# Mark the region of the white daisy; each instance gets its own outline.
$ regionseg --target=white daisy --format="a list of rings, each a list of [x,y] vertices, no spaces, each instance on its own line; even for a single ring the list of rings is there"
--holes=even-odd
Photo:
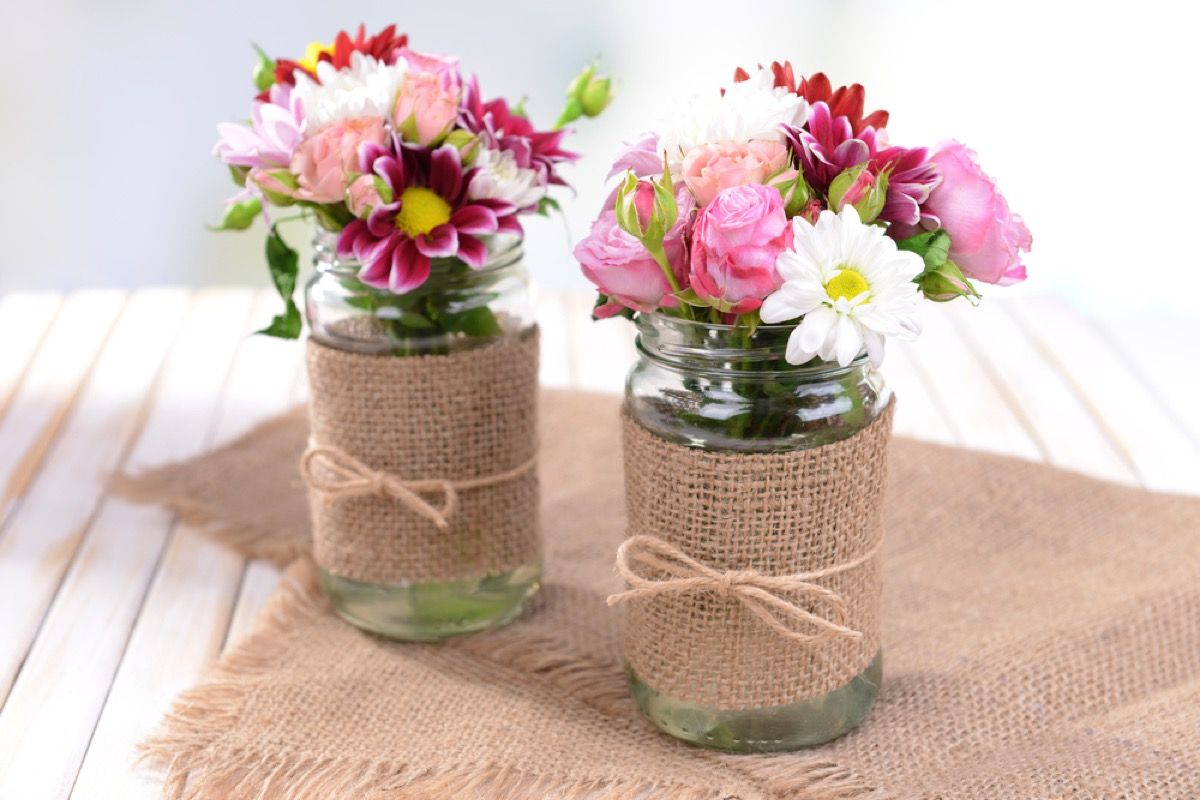
[[[328,61],[318,63],[317,68],[319,83],[303,72],[297,72],[295,92],[301,102],[304,114],[303,133],[310,135],[343,120],[367,116],[387,118],[408,70],[407,62],[402,58],[392,65],[388,65],[360,52],[354,52],[348,67],[338,70]]]
[[[537,204],[547,193],[547,186],[543,184],[540,174],[536,170],[519,167],[512,151],[493,149],[480,149],[473,166],[478,168],[468,188],[469,199],[497,199],[511,203],[518,208],[526,208]]]
[[[672,114],[659,141],[660,151],[666,153],[672,173],[678,173],[685,155],[699,145],[726,141],[741,142],[756,140],[785,141],[779,126],[782,122],[799,127],[807,121],[809,107],[806,100],[782,87],[775,87],[771,71],[760,69],[747,80],[734,83],[726,88],[723,95],[703,95],[691,99]]]
[[[794,247],[779,256],[776,266],[784,282],[781,288],[766,298],[760,310],[762,322],[774,324],[803,318],[789,337],[786,353],[787,362],[800,365],[815,357],[847,366],[865,349],[876,367],[883,361],[885,336],[913,339],[921,332],[916,318],[922,295],[913,280],[924,269],[923,259],[913,252],[900,251],[880,226],[864,225],[853,207],[848,205],[839,214],[823,210],[815,226],[798,216],[793,219]]]

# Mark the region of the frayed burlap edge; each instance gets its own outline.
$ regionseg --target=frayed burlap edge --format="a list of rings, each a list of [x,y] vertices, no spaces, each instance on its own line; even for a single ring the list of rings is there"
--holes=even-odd
[[[311,562],[303,558],[285,572],[279,589],[258,617],[254,631],[214,666],[203,682],[179,696],[157,733],[141,745],[141,763],[164,771],[164,797],[181,800],[288,797],[294,800],[326,800],[332,797],[358,797],[379,799],[477,797],[511,800],[552,797],[564,800],[622,800],[659,794],[680,800],[718,800],[731,796],[721,788],[669,785],[652,780],[580,779],[567,775],[531,774],[504,764],[480,764],[440,769],[415,764],[346,757],[330,757],[278,748],[223,750],[217,744],[222,734],[238,724],[240,707],[250,679],[270,672],[283,654],[289,633],[306,619],[328,611]],[[610,717],[635,712],[623,681],[613,678],[618,668],[575,653],[552,635],[534,630],[511,629],[456,641],[449,646],[545,680],[573,698]],[[844,767],[825,759],[792,756],[785,760],[768,756],[730,756],[696,750],[697,757],[711,758],[761,785],[765,797],[803,796],[812,800],[891,800],[891,796],[866,784]]]
[[[288,537],[275,535],[254,527],[221,522],[213,518],[211,509],[192,501],[184,495],[159,493],[160,486],[153,485],[156,469],[132,475],[118,474],[110,479],[109,490],[123,499],[136,504],[157,504],[175,514],[181,523],[196,527],[207,537],[247,557],[265,559],[281,569],[309,554],[309,548]]]
[[[311,562],[301,559],[286,571],[279,590],[260,614],[253,632],[213,667],[204,682],[180,695],[157,733],[140,746],[140,763],[164,771],[163,797],[181,800],[287,797],[296,800],[326,800],[334,796],[387,799],[474,797],[507,800],[553,797],[561,800],[626,800],[660,793],[678,800],[720,800],[730,795],[720,788],[676,785],[643,779],[579,779],[567,775],[533,774],[499,763],[437,769],[414,764],[347,757],[330,757],[277,748],[222,750],[216,744],[222,734],[237,724],[247,680],[271,671],[283,653],[289,632],[307,618],[327,611]],[[527,670],[602,713],[615,714],[632,709],[626,691],[620,699],[605,690],[613,685],[613,667],[564,652],[563,643],[543,633],[512,631],[513,635],[464,639],[454,645],[504,666]],[[770,797],[800,794],[815,800],[887,800],[835,764],[818,759],[780,764],[757,757],[732,757],[696,751],[698,756],[717,759],[759,783]]]

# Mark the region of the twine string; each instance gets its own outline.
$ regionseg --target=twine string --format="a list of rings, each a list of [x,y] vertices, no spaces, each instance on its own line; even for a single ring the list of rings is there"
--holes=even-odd
[[[435,479],[404,479],[388,472],[374,470],[339,447],[310,445],[300,461],[301,474],[307,485],[322,495],[327,502],[362,496],[378,496],[392,499],[430,521],[440,530],[447,530],[459,507],[459,492],[496,485],[516,479],[536,467],[536,456],[513,469],[478,478],[459,480]],[[441,499],[435,504],[426,499],[427,494]]]
[[[881,538],[868,551],[854,559],[820,570],[780,576],[765,575],[754,570],[719,571],[689,556],[673,544],[650,535],[635,535],[626,540],[617,551],[616,568],[628,585],[627,590],[607,597],[609,607],[635,598],[651,598],[668,594],[701,591],[712,591],[735,600],[782,637],[803,644],[817,644],[831,638],[862,639],[863,633],[848,626],[848,607],[845,599],[835,591],[814,582],[861,566],[877,554],[882,544]],[[823,615],[808,609],[804,601],[827,612]]]

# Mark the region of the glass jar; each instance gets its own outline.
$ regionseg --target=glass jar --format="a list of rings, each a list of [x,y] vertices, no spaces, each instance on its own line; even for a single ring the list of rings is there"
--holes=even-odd
[[[318,228],[313,243],[315,273],[305,287],[305,308],[311,336],[323,346],[360,354],[404,356],[419,355],[449,355],[526,334],[534,325],[532,283],[524,267],[520,237],[498,235],[488,242],[489,259],[482,269],[474,269],[456,258],[434,259],[428,281],[403,295],[367,286],[358,280],[359,262],[336,255],[337,234]],[[529,564],[507,572],[466,580],[380,584],[359,581],[319,569],[320,584],[337,614],[358,627],[393,639],[431,641],[499,626],[513,620],[540,586],[541,564]]]
[[[793,326],[761,326],[754,330],[689,321],[660,314],[641,314],[636,318],[638,360],[627,377],[625,410],[632,419],[660,438],[676,444],[712,452],[775,453],[812,448],[845,439],[861,431],[885,412],[892,395],[864,356],[845,367],[815,360],[799,367],[785,361],[786,343]],[[732,710],[699,706],[655,691],[629,669],[631,692],[643,714],[666,733],[695,744],[735,752],[783,751],[819,744],[841,736],[861,722],[875,701],[882,676],[881,654],[877,654],[867,667],[850,681],[824,695],[788,705]]]

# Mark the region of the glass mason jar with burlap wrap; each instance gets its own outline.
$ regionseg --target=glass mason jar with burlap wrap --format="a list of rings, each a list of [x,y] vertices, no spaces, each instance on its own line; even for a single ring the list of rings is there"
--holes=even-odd
[[[300,468],[308,487],[313,523],[313,550],[323,587],[337,613],[358,627],[393,638],[428,641],[498,626],[514,619],[539,586],[541,565],[536,464],[538,337],[532,310],[531,283],[523,266],[520,239],[494,237],[483,269],[473,269],[456,259],[435,259],[428,281],[403,295],[367,286],[358,279],[359,263],[336,257],[336,235],[319,229],[314,241],[315,275],[306,286],[306,311],[311,333],[307,348],[312,438]]]
[[[633,697],[647,718],[669,734],[699,745],[740,752],[788,750],[829,741],[857,726],[874,703],[881,679],[878,557],[892,400],[877,372],[862,358],[846,366],[816,361],[797,367],[785,362],[785,348],[792,326],[734,327],[701,323],[658,314],[637,316],[639,358],[628,377],[624,410],[625,471],[628,530],[616,562],[627,589],[609,600],[624,607],[623,642]]]

